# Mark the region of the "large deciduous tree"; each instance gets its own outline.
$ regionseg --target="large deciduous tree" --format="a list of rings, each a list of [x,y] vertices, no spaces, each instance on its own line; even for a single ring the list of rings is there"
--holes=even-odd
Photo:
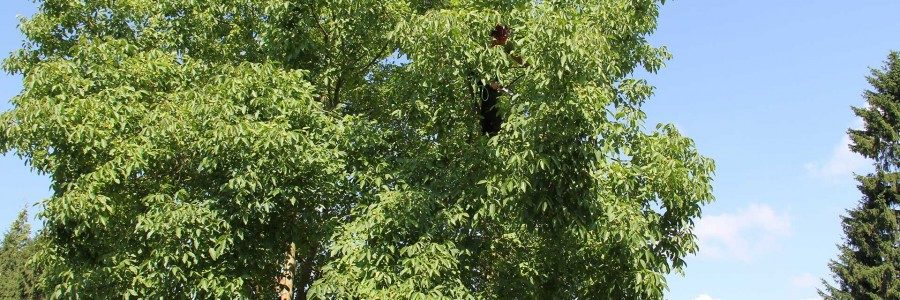
[[[696,250],[692,228],[704,202],[711,200],[712,161],[698,154],[692,141],[667,124],[646,128],[641,106],[653,91],[643,80],[630,78],[638,66],[655,73],[670,55],[644,40],[655,29],[659,0],[564,1],[254,0],[68,1],[41,1],[38,13],[20,24],[27,38],[25,46],[6,61],[6,70],[24,75],[25,89],[12,100],[14,108],[0,116],[0,150],[12,150],[53,179],[53,196],[43,204],[48,246],[39,253],[39,262],[48,269],[47,286],[58,296],[105,297],[111,294],[152,298],[207,298],[268,297],[280,292],[283,298],[497,298],[662,298],[666,274],[684,267],[683,257]],[[498,133],[485,136],[479,128],[478,93],[487,81],[503,87],[496,110],[504,121]],[[509,28],[510,47],[491,47],[490,31],[500,25]]]
[[[868,79],[873,88],[864,93],[868,106],[853,108],[864,124],[863,129],[848,131],[852,140],[851,150],[875,161],[875,173],[859,177],[859,189],[863,195],[858,207],[849,210],[842,223],[845,235],[845,243],[839,246],[840,256],[829,265],[837,285],[827,284],[819,294],[827,299],[900,299],[900,196],[900,138],[900,52],[891,52],[883,69],[874,69]]]

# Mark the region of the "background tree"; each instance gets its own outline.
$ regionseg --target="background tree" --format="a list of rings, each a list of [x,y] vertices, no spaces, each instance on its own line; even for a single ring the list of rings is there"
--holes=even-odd
[[[629,77],[638,66],[654,73],[670,55],[644,40],[655,29],[659,0],[572,1],[486,1],[332,0],[62,1],[41,1],[38,13],[20,25],[27,38],[25,47],[6,60],[6,70],[24,75],[26,88],[12,100],[14,108],[0,117],[0,150],[13,150],[53,179],[53,196],[43,204],[48,244],[37,256],[48,272],[47,287],[58,296],[77,294],[88,299],[116,295],[173,298],[185,295],[198,298],[268,297],[281,291],[284,298],[522,297],[561,298],[662,298],[665,274],[683,267],[682,257],[697,250],[691,230],[703,203],[710,200],[712,161],[699,155],[692,142],[667,124],[646,129],[641,105],[653,91],[644,81]],[[477,82],[496,81],[511,91],[498,98],[505,123],[495,137],[480,134],[475,90]],[[491,30],[500,24],[510,27],[511,52],[489,46]]]
[[[0,298],[7,299],[43,299],[38,283],[41,272],[28,262],[33,256],[38,246],[38,239],[32,237],[31,230],[28,220],[27,209],[23,209],[3,237],[0,247]]]
[[[860,108],[855,106],[854,111],[864,122],[864,129],[848,131],[852,140],[851,150],[875,161],[876,171],[872,174],[858,177],[859,189],[864,195],[858,207],[848,211],[842,222],[845,235],[845,243],[839,247],[840,256],[829,265],[838,286],[833,286],[823,280],[825,288],[818,293],[827,299],[900,299],[900,209],[899,187],[900,172],[900,52],[891,52],[883,69],[874,69],[868,79],[873,88],[864,93],[868,106]]]

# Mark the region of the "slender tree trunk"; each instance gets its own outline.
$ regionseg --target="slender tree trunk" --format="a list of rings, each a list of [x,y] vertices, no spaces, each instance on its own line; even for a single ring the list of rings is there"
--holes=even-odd
[[[279,294],[281,300],[293,300],[294,280],[294,274],[296,267],[296,246],[294,242],[291,242],[289,251],[286,256],[286,262],[285,262],[283,274],[279,280],[280,291]]]

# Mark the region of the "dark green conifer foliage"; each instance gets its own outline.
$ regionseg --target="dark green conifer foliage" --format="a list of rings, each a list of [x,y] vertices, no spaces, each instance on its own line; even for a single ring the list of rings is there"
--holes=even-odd
[[[31,231],[27,219],[27,209],[23,209],[3,237],[2,244],[0,244],[0,299],[37,299],[42,298],[37,289],[37,274],[40,273],[34,271],[32,265],[28,264],[28,260],[32,257],[36,246],[36,240],[31,237]]]
[[[854,109],[855,113],[864,120],[864,129],[848,131],[853,141],[851,149],[869,159],[875,159],[876,171],[872,174],[858,177],[860,190],[864,195],[858,207],[848,211],[848,215],[843,218],[843,226],[846,237],[845,243],[839,247],[840,256],[829,264],[837,286],[827,284],[819,294],[827,299],[900,299],[900,227],[898,211],[898,168],[900,164],[900,153],[897,146],[900,141],[900,52],[891,52],[884,68],[880,70],[873,70],[868,80],[874,89],[864,92],[868,106]]]

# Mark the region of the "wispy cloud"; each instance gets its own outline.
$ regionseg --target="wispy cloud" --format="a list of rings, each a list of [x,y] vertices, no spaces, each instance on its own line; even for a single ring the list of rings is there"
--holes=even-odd
[[[712,296],[706,294],[702,294],[700,295],[693,300],[722,300],[718,298],[713,298]]]
[[[805,274],[798,275],[791,278],[791,282],[794,287],[801,288],[813,288],[818,285],[819,281],[816,277],[809,273],[803,273]]]
[[[825,163],[810,162],[805,165],[808,174],[814,177],[835,180],[845,178],[852,178],[853,173],[863,171],[870,163],[862,156],[850,150],[851,138],[845,134],[839,143],[833,148],[831,156]],[[861,128],[863,125],[862,119],[858,119],[851,128]]]
[[[828,161],[822,164],[818,163],[807,163],[805,167],[808,173],[813,177],[831,179],[851,178],[853,173],[861,171],[869,164],[867,160],[858,154],[851,151],[849,145],[851,141],[849,137],[845,135],[839,144],[834,149],[831,156]]]
[[[754,257],[769,251],[776,247],[777,241],[791,234],[791,226],[789,217],[785,214],[776,213],[770,206],[758,204],[753,204],[736,212],[705,216],[698,221],[695,231],[698,238],[699,250],[699,256],[704,257],[722,259],[735,259],[747,262],[751,261]]]

